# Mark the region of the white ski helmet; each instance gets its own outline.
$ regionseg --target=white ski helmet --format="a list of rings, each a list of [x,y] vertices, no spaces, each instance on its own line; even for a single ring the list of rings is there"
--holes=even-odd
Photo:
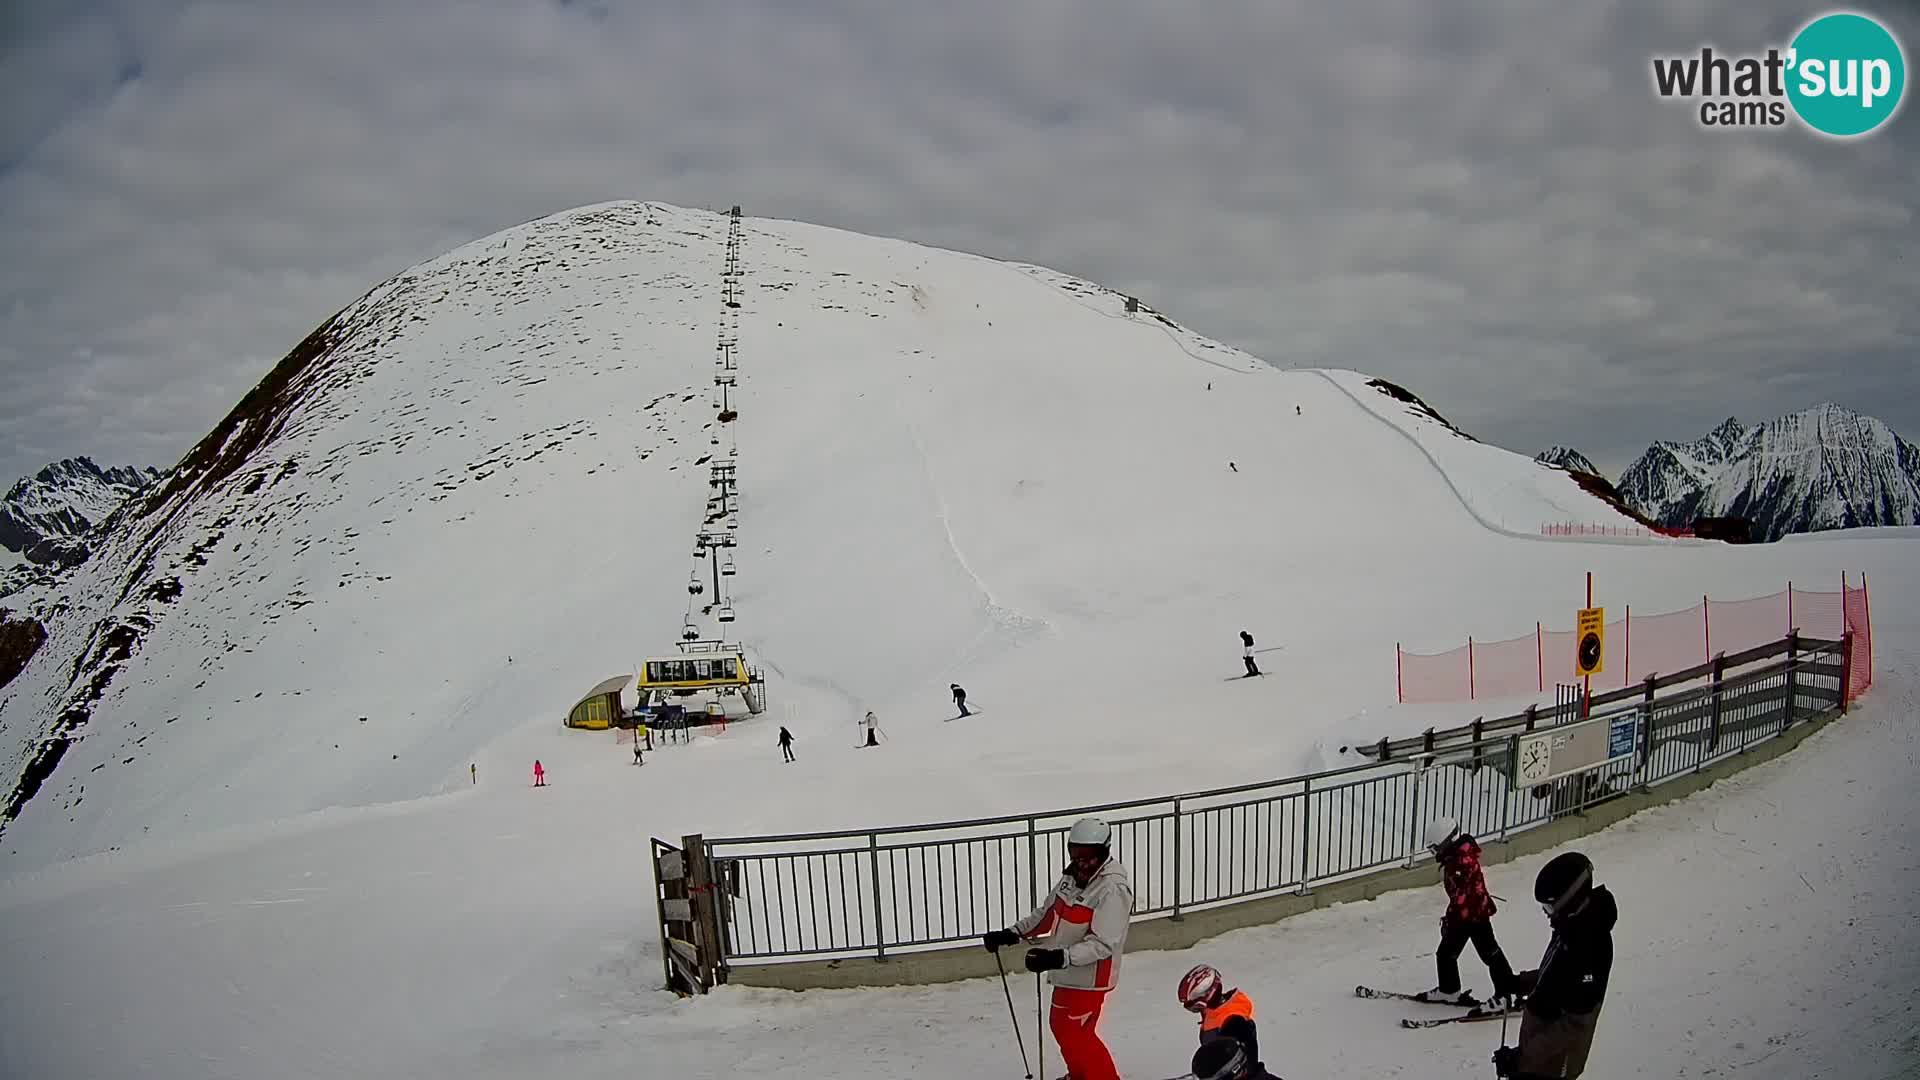
[[[1097,817],[1085,817],[1075,822],[1068,831],[1067,842],[1068,846],[1094,846],[1105,848],[1109,846],[1111,837],[1111,829],[1107,822]]]
[[[1437,854],[1455,839],[1460,834],[1458,819],[1451,816],[1446,816],[1435,819],[1427,826],[1424,839],[1429,850]]]

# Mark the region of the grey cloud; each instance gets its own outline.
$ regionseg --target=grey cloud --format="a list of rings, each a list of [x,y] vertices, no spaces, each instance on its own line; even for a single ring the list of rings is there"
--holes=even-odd
[[[583,203],[630,196],[797,218],[1054,266],[1136,293],[1180,320],[1283,365],[1354,366],[1406,383],[1476,435],[1527,452],[1561,441],[1617,463],[1655,437],[1690,437],[1732,412],[1757,419],[1828,398],[1876,413],[1910,435],[1920,434],[1920,382],[1912,375],[1920,275],[1903,250],[1914,233],[1916,120],[1860,144],[1832,145],[1799,132],[1703,133],[1685,106],[1653,98],[1650,55],[1783,42],[1812,9],[1724,0],[1679,5],[1373,0],[1288,11],[1250,0],[1183,8],[1145,0],[975,0],[967,5],[844,0],[670,4],[423,0],[420,4],[28,5],[0,38],[0,88],[22,104],[0,122],[0,477],[76,451],[111,460],[172,461],[303,333],[383,276],[503,226]],[[1897,14],[1896,31],[1920,42],[1920,19]]]

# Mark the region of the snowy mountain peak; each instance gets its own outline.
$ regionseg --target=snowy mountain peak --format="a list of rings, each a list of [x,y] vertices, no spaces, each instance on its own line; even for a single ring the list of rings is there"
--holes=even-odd
[[[685,627],[743,642],[768,673],[768,708],[808,746],[873,707],[905,742],[952,681],[989,686],[1014,722],[978,737],[1062,764],[1049,797],[1088,803],[1137,791],[1135,781],[1073,767],[1083,740],[1068,717],[1099,716],[1107,738],[1148,740],[1165,726],[1164,694],[1188,690],[1213,660],[1220,623],[1262,618],[1285,634],[1290,611],[1347,604],[1350,580],[1395,581],[1412,603],[1453,603],[1410,550],[1498,537],[1534,547],[1543,521],[1630,521],[1566,476],[1457,432],[1406,390],[1351,371],[1282,370],[1195,333],[1121,293],[1045,269],[798,223],[623,201],[553,215],[464,246],[379,284],[300,341],[155,487],[115,516],[49,603],[19,603],[48,633],[34,659],[0,694],[0,758],[14,785],[1,817],[0,873],[109,847],[348,806],[404,802],[488,778],[493,761],[559,760],[560,716],[591,687],[677,648]],[[705,828],[833,827],[868,820],[872,776],[835,773],[773,816],[756,814],[759,774],[731,767],[688,777]],[[977,790],[912,778],[902,812],[934,817],[984,813]],[[1152,679],[1061,680],[1098,659]],[[1143,513],[1143,498],[1178,494],[1181,513]],[[1391,651],[1392,628],[1368,620],[1377,650]],[[717,567],[705,535],[735,540]]]
[[[156,469],[121,465],[103,469],[85,455],[49,464],[32,476],[17,481],[0,500],[0,546],[36,562],[68,561],[57,552],[71,551],[75,543],[134,495],[148,488],[163,475]]]
[[[1571,471],[1598,475],[1599,471],[1589,458],[1577,450],[1562,446],[1554,446],[1534,456],[1536,461]]]
[[[1731,418],[1693,444],[1658,442],[1624,471],[1619,490],[1632,506],[1665,525],[1683,526],[1700,517],[1738,517],[1751,522],[1755,537],[1770,540],[1789,534],[1837,528],[1920,523],[1920,451],[1879,420],[1828,402],[1747,428]]]
[[[1707,440],[1723,448],[1730,448],[1745,434],[1746,429],[1738,419],[1730,416],[1708,434]]]

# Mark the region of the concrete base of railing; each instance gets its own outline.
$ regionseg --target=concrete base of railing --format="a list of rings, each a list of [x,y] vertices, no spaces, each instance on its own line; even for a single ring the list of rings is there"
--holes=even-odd
[[[1411,868],[1395,868],[1315,887],[1310,893],[1280,895],[1183,913],[1178,919],[1160,915],[1134,923],[1129,932],[1127,952],[1183,949],[1228,931],[1261,925],[1334,904],[1371,899],[1401,889],[1438,887],[1439,867],[1426,861]],[[1842,713],[1837,707],[1797,725],[1784,735],[1755,745],[1696,773],[1672,779],[1656,788],[1636,791],[1498,842],[1483,840],[1483,862],[1495,865],[1543,852],[1616,823],[1636,813],[1692,795],[1719,780],[1784,754]],[[864,957],[731,967],[727,980],[731,984],[794,990],[933,984],[996,976],[995,956],[977,945],[898,955],[882,960]],[[1026,974],[1019,964],[1025,948],[1003,950],[1002,959],[1011,974]]]

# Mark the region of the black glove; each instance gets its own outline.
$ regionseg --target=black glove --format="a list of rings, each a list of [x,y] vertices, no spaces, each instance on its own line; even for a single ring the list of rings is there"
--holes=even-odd
[[[1031,949],[1025,956],[1025,966],[1029,971],[1040,972],[1065,968],[1065,954],[1063,949]]]
[[[1520,1052],[1517,1047],[1502,1046],[1493,1053],[1491,1060],[1495,1067],[1497,1077],[1508,1077],[1512,1075]]]
[[[996,952],[1002,947],[1016,944],[1022,939],[1018,933],[1009,929],[1001,929],[987,932],[983,938],[983,945],[987,950]]]

